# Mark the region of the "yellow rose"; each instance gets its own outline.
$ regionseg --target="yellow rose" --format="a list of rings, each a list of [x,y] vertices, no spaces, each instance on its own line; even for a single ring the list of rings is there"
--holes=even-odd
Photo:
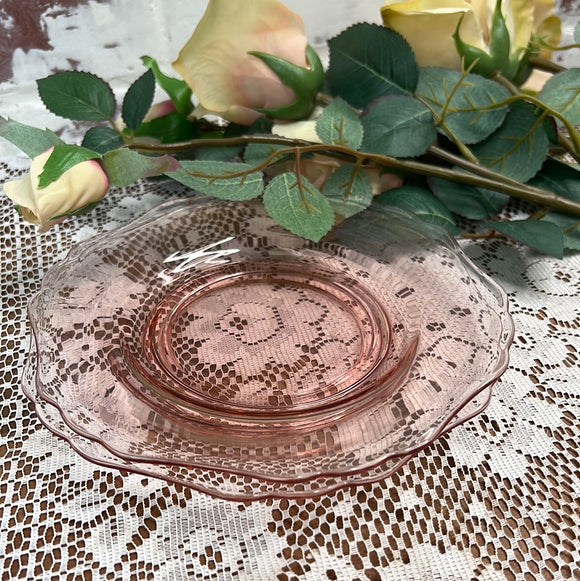
[[[109,182],[107,176],[98,162],[91,160],[82,162],[74,166],[62,174],[57,180],[42,188],[38,187],[39,177],[54,148],[51,148],[32,160],[29,173],[22,178],[5,183],[4,188],[5,193],[16,205],[25,219],[30,222],[39,225],[41,231],[45,231],[53,225],[63,220],[70,214],[102,199],[109,187]]]
[[[275,0],[254,0],[243,2],[236,0],[210,0],[208,7],[192,36],[183,48],[173,65],[175,69],[186,82],[199,102],[202,113],[212,113],[240,124],[249,125],[262,114],[255,109],[273,110],[289,106],[296,101],[296,94],[293,89],[283,83],[278,75],[259,57],[248,52],[255,52],[274,56],[307,70],[307,43],[302,18]]]
[[[461,60],[457,50],[453,36],[460,21],[459,36],[464,43],[489,53],[490,41],[490,26],[496,6],[496,0],[388,0],[381,10],[384,24],[401,34],[411,46],[415,54],[419,66],[437,66],[457,70],[461,69]],[[560,40],[560,19],[553,14],[554,0],[502,0],[502,11],[509,36],[509,60],[518,63],[531,43],[539,39],[551,46],[556,46]],[[545,48],[540,48],[540,55],[549,59],[550,51]]]

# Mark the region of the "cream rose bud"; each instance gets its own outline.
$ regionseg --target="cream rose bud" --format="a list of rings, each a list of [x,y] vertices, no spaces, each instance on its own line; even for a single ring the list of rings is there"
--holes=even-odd
[[[463,43],[489,53],[490,26],[498,0],[388,0],[381,10],[383,21],[385,25],[400,33],[412,47],[419,66],[437,66],[451,69],[460,70],[461,62],[453,36],[460,20],[459,35]],[[501,8],[509,35],[509,60],[517,62],[523,58],[529,45],[539,38],[549,46],[556,46],[560,40],[560,21],[554,14],[554,0],[503,0]],[[545,48],[538,49],[541,55],[549,59],[550,51]]]
[[[29,173],[25,177],[3,184],[6,195],[16,204],[25,220],[40,226],[41,231],[45,231],[53,225],[61,221],[69,215],[93,203],[100,201],[108,190],[109,184],[108,178],[98,161],[91,160],[82,162],[74,166],[62,174],[57,180],[42,188],[38,187],[39,177],[54,148],[51,148],[32,160]]]
[[[248,126],[261,115],[254,109],[275,109],[290,105],[296,98],[293,90],[283,84],[278,76],[258,56],[247,54],[251,51],[273,55],[300,67],[306,67],[306,53],[307,43],[302,18],[275,0],[254,0],[243,2],[236,0],[210,0],[208,7],[190,39],[181,51],[173,66],[189,86],[199,103],[201,111],[214,114],[231,121]]]

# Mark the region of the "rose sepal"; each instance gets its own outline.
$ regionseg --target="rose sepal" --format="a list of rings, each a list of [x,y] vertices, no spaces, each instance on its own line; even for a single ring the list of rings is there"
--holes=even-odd
[[[464,17],[464,13],[459,20],[453,35],[456,48],[464,63],[466,69],[470,68],[474,73],[489,77],[499,72],[512,81],[519,73],[523,75],[526,63],[520,61],[520,51],[515,55],[510,56],[511,46],[511,37],[502,10],[502,0],[496,0],[490,31],[489,52],[463,42],[460,36],[460,28]]]
[[[316,97],[322,87],[324,78],[324,69],[319,57],[309,44],[306,48],[306,57],[307,67],[301,67],[289,61],[273,55],[257,51],[249,51],[248,54],[255,56],[261,60],[273,71],[283,84],[293,90],[296,97],[295,101],[288,105],[276,108],[254,108],[254,110],[271,118],[283,120],[294,120],[306,118],[314,109]]]

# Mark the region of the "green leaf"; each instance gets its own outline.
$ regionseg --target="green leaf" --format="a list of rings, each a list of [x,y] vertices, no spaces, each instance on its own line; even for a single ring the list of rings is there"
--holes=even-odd
[[[152,70],[150,68],[130,86],[125,95],[122,106],[122,116],[123,120],[129,129],[136,130],[143,121],[153,102],[155,90],[155,78]]]
[[[580,44],[580,19],[576,24],[574,30],[574,41],[576,44]]]
[[[245,162],[253,166],[259,165],[264,162],[273,154],[278,151],[289,149],[285,146],[268,143],[251,143],[246,146],[244,153],[244,158]],[[277,162],[288,157],[283,155],[276,159]]]
[[[105,121],[113,117],[115,109],[115,99],[111,88],[104,80],[90,73],[74,71],[53,74],[37,81],[37,85],[40,96],[44,104],[52,113],[68,119],[84,121]]]
[[[482,164],[502,174],[523,182],[527,182],[540,170],[548,152],[549,142],[542,119],[535,114],[534,108],[526,104],[518,106],[514,106],[508,113],[502,126],[488,138],[471,149]]]
[[[197,161],[183,161],[178,171],[166,172],[168,176],[196,191],[218,198],[228,200],[248,200],[258,197],[263,191],[263,177],[261,172],[252,172],[253,167],[243,163],[212,161]],[[244,172],[249,172],[244,175],[239,174]]]
[[[557,195],[579,202],[580,202],[580,171],[569,164],[552,159],[547,159],[541,170],[529,183],[534,186],[552,191]]]
[[[335,213],[346,218],[350,217],[360,212],[365,209],[371,204],[373,197],[372,185],[368,174],[362,169],[354,164],[344,164],[332,173],[327,180],[323,188],[323,193],[330,203]]]
[[[39,189],[45,187],[56,180],[66,171],[78,164],[84,161],[100,158],[100,154],[85,148],[75,145],[63,144],[56,146],[45,164],[42,172],[39,177],[38,185]]]
[[[378,97],[395,94],[413,94],[417,85],[418,77],[418,70],[413,52],[407,42],[397,33],[384,27],[367,23],[360,23],[349,28],[328,42],[330,52],[327,79],[331,93],[342,98],[355,107],[362,108]]]
[[[529,183],[534,186],[552,191],[557,195],[580,203],[580,171],[577,167],[550,158],[545,163],[540,172]],[[556,212],[548,212],[542,221],[547,221],[555,224],[563,230],[565,248],[573,250],[580,250],[580,217]]]
[[[264,206],[269,215],[278,223],[298,236],[317,242],[331,229],[334,223],[334,215],[330,204],[320,191],[305,178],[301,176],[299,185],[296,174],[289,172],[275,177],[265,189],[263,198]]]
[[[375,199],[377,203],[395,206],[408,210],[414,213],[417,217],[426,222],[442,226],[455,235],[460,233],[451,214],[447,208],[429,191],[423,188],[412,186],[403,186],[386,192],[376,197]]]
[[[186,116],[178,112],[172,112],[162,116],[141,124],[135,132],[135,136],[145,136],[157,138],[163,143],[174,143],[194,139],[200,135],[194,122],[188,120]]]
[[[513,220],[505,222],[489,222],[485,225],[518,242],[523,243],[544,253],[561,259],[563,255],[564,245],[562,229],[553,223],[545,221],[521,220]]]
[[[554,212],[550,212],[540,220],[543,221],[553,223],[561,229],[563,233],[563,242],[566,249],[577,251],[580,250],[580,217]]]
[[[421,103],[413,97],[405,96],[391,96],[377,100],[364,114],[362,120],[364,131],[362,150],[366,152],[376,153],[396,157],[413,157],[421,155],[431,146],[437,136],[430,111]]]
[[[431,178],[430,183],[432,190],[437,197],[451,212],[469,219],[476,220],[486,220],[491,218],[497,214],[499,210],[507,204],[510,198],[508,195],[491,190],[451,181],[440,178]]]
[[[29,157],[34,158],[53,146],[63,144],[62,140],[54,133],[47,129],[41,129],[20,123],[11,119],[7,119],[0,116],[0,136],[8,141],[17,147]]]
[[[564,71],[556,74],[549,79],[539,93],[538,97],[545,105],[563,115],[571,124],[580,124],[580,69],[577,68]]]
[[[119,133],[110,127],[96,126],[90,128],[85,135],[82,142],[82,146],[93,151],[103,154],[109,151],[123,146],[124,142]]]
[[[140,179],[149,177],[162,175],[170,171],[176,170],[179,166],[178,162],[170,156],[146,156],[128,149],[117,149],[104,154],[103,159],[103,164],[111,184],[118,187],[125,187]]]
[[[499,104],[510,96],[508,91],[497,83],[478,75],[468,74],[463,77],[461,73],[441,68],[431,67],[420,69],[419,81],[416,93],[433,111],[438,122],[440,131],[445,134],[445,127],[462,142],[466,144],[477,143],[492,134],[501,124],[506,116],[507,105],[485,110],[481,109]]]
[[[362,124],[356,112],[343,100],[337,97],[326,107],[316,122],[316,133],[324,143],[348,147],[354,150],[358,150],[362,142],[363,134],[363,129]]]
[[[149,68],[153,71],[156,80],[159,85],[167,94],[175,105],[176,110],[184,116],[188,116],[193,110],[193,104],[191,99],[192,95],[192,91],[184,81],[176,78],[170,77],[162,73],[156,61],[149,56],[145,56],[141,59],[144,66]]]

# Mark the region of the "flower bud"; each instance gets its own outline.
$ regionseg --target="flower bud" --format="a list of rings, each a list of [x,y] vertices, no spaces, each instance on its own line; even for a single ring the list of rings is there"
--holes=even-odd
[[[457,70],[475,64],[474,71],[487,76],[500,71],[519,86],[531,71],[528,62],[530,54],[538,54],[544,58],[550,58],[550,48],[558,45],[561,36],[560,21],[554,13],[555,0],[464,0],[385,0],[385,4],[381,10],[384,24],[402,35],[412,47],[419,67],[436,66]]]
[[[487,51],[463,42],[460,36],[460,30],[464,15],[461,16],[453,36],[458,54],[462,59],[465,68],[470,68],[472,72],[485,76],[491,76],[496,73],[500,72],[508,78],[513,79],[520,66],[519,60],[523,54],[517,54],[510,58],[511,50],[511,39],[502,10],[502,0],[496,0],[489,36],[489,42]]]
[[[307,67],[299,67],[290,62],[271,55],[254,51],[248,53],[259,58],[273,70],[283,84],[294,92],[296,99],[291,103],[280,107],[267,109],[256,107],[255,110],[274,119],[283,120],[291,120],[302,119],[308,116],[314,108],[316,97],[323,85],[324,73],[322,63],[313,48],[307,45],[306,51]]]
[[[148,112],[143,120],[144,123],[151,121],[158,118],[163,117],[167,115],[176,111],[176,107],[171,99],[169,99],[157,103],[152,105]]]
[[[13,201],[25,220],[40,226],[40,231],[44,231],[67,217],[95,204],[101,200],[107,191],[109,186],[108,178],[99,163],[94,160],[85,161],[78,164],[63,173],[59,178],[43,188],[38,187],[39,177],[43,171],[44,167],[52,152],[53,147],[32,160],[29,173],[22,178],[5,183],[4,190],[7,196]]]
[[[226,0],[210,0],[207,9],[192,36],[180,52],[173,66],[189,86],[199,103],[196,114],[210,113],[243,125],[249,125],[262,115],[280,115],[287,119],[306,117],[313,106],[315,94],[322,81],[322,70],[312,49],[307,50],[307,42],[302,19],[276,0],[253,0],[249,2]]]

